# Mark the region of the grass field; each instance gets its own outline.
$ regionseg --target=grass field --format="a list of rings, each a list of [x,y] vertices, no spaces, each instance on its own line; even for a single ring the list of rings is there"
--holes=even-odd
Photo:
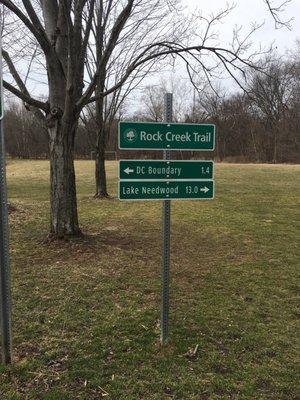
[[[296,340],[299,335],[299,311],[297,304],[299,292],[299,222],[300,166],[276,165],[216,165],[216,196],[214,201],[172,202],[171,300],[170,323],[170,344],[162,349],[159,344],[161,245],[161,202],[120,202],[116,199],[106,200],[93,200],[93,163],[88,161],[76,162],[80,221],[85,237],[64,242],[48,242],[43,240],[47,234],[49,217],[48,186],[48,163],[44,161],[10,161],[8,167],[9,200],[18,210],[10,215],[13,295],[14,364],[8,367],[0,366],[0,400],[44,399],[49,400],[86,399],[138,400],[273,399],[300,399],[297,364],[300,358]],[[109,162],[108,167],[110,193],[115,196],[117,189],[117,163]]]

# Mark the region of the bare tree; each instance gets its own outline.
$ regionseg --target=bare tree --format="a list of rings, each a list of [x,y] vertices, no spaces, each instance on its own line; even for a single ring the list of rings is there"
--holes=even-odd
[[[40,120],[34,113],[30,113],[24,109],[23,105],[15,102],[10,102],[6,108],[5,119],[6,145],[6,149],[10,156],[24,159],[29,158],[48,158],[48,138],[47,131],[44,124]]]
[[[46,122],[49,136],[51,196],[51,225],[50,232],[55,238],[81,234],[78,222],[74,164],[74,140],[80,114],[85,106],[97,101],[102,111],[101,100],[124,85],[132,74],[142,67],[148,68],[154,61],[163,63],[178,57],[183,61],[191,78],[194,72],[200,68],[209,79],[215,68],[222,66],[233,79],[241,86],[240,75],[244,73],[245,66],[254,67],[254,54],[249,54],[248,43],[249,35],[244,39],[238,39],[236,34],[231,48],[218,46],[215,35],[211,31],[215,24],[230,12],[230,7],[206,20],[201,14],[194,17],[199,26],[188,26],[182,38],[180,24],[188,23],[178,8],[179,1],[173,0],[164,3],[166,10],[176,10],[178,17],[177,22],[161,29],[170,29],[173,35],[153,35],[150,41],[134,48],[128,63],[117,80],[110,81],[107,88],[101,77],[104,71],[118,59],[120,41],[124,39],[132,30],[138,35],[141,28],[139,17],[141,10],[158,7],[162,4],[159,0],[107,0],[102,2],[98,0],[0,0],[9,16],[4,26],[5,37],[14,39],[14,34],[11,29],[10,22],[17,23],[23,31],[18,43],[22,43],[22,38],[32,45],[38,43],[41,68],[46,66],[49,95],[46,101],[31,94],[25,84],[24,78],[18,71],[15,54],[11,54],[7,46],[3,54],[14,84],[4,79],[4,87],[19,98],[31,109],[36,110]],[[95,35],[103,34],[105,38],[104,45],[97,50],[96,68],[89,80],[85,73],[85,62],[89,55],[89,47],[92,43],[91,36],[95,19],[95,11],[100,4],[113,10],[111,23],[103,31],[103,19],[99,26],[101,30]],[[159,20],[148,18],[149,32],[159,24]]]
[[[43,53],[47,67],[49,98],[46,102],[32,97],[26,87],[24,81],[18,73],[8,52],[3,54],[17,87],[4,80],[4,87],[19,97],[29,106],[41,111],[46,120],[49,135],[51,182],[51,228],[50,232],[53,236],[62,237],[80,233],[78,222],[74,166],[73,161],[73,154],[74,140],[80,109],[76,104],[82,96],[83,87],[84,63],[87,45],[89,39],[95,1],[78,1],[74,3],[70,1],[51,1],[43,0],[34,4],[29,0],[13,2],[6,0],[0,2],[16,17],[22,22],[32,36],[38,43]],[[90,16],[85,24],[82,17],[84,12]]]
[[[164,112],[164,94],[167,92],[172,92],[174,96],[173,107],[173,116],[174,122],[184,121],[189,109],[191,102],[189,99],[189,93],[193,93],[193,87],[189,82],[182,80],[178,77],[173,77],[160,79],[159,83],[154,85],[147,85],[144,89],[140,100],[141,106],[137,113],[139,117],[149,121],[158,122],[163,120]]]
[[[95,170],[96,192],[95,197],[108,197],[105,169],[105,151],[109,127],[114,119],[116,114],[126,98],[143,80],[147,76],[167,63],[155,58],[141,64],[134,69],[126,81],[108,96],[101,95],[109,86],[118,84],[119,80],[124,76],[134,60],[136,54],[143,52],[145,48],[155,41],[164,42],[175,40],[179,37],[183,40],[190,18],[184,23],[179,12],[178,2],[174,1],[167,3],[154,0],[141,3],[142,7],[137,3],[131,15],[128,19],[127,26],[120,35],[118,42],[113,50],[113,54],[102,67],[99,75],[95,93],[98,97],[95,109],[95,123],[97,130],[97,140],[95,146]],[[89,45],[90,54],[87,60],[87,68],[91,77],[97,68],[107,44],[108,37],[107,32],[114,23],[116,18],[116,8],[121,6],[117,4],[112,8],[112,3],[101,0],[96,5],[96,16],[93,30],[95,45]],[[176,30],[176,37],[173,30]]]
[[[253,72],[249,87],[249,92],[251,96],[253,111],[259,114],[264,120],[265,128],[268,133],[267,150],[267,161],[276,163],[278,158],[278,148],[279,136],[282,130],[282,123],[285,119],[289,108],[294,90],[294,81],[293,66],[285,63],[279,59],[276,61],[272,61],[268,67],[267,74],[261,75]]]

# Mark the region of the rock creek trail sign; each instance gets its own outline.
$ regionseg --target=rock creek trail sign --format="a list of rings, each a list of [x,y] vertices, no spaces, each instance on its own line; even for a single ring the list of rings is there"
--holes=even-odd
[[[175,199],[179,200],[190,199],[214,199],[213,161],[174,161],[166,160],[162,161],[150,160],[119,160],[119,200],[162,200]],[[191,124],[128,122],[119,122],[119,149],[129,149],[151,150],[156,149],[168,150],[179,150],[210,151],[214,150],[215,138],[215,126],[211,124]],[[210,180],[207,184],[199,180]],[[190,182],[183,182],[183,180],[190,180]],[[173,180],[177,180],[176,184]]]
[[[137,149],[152,150],[156,149],[179,150],[200,150],[213,151],[215,146],[215,126],[211,124],[188,124],[166,123],[127,122],[119,122],[119,149]]]
[[[119,160],[119,200],[163,200],[163,227],[162,293],[161,324],[161,344],[168,343],[169,299],[170,240],[171,204],[170,199],[185,200],[191,199],[206,200],[214,198],[214,165],[212,161],[170,161],[171,150],[213,151],[215,147],[215,126],[211,124],[182,124],[172,123],[172,104],[173,100],[171,92],[165,95],[165,122],[161,123],[135,122],[119,122],[119,150],[164,150],[164,160]]]

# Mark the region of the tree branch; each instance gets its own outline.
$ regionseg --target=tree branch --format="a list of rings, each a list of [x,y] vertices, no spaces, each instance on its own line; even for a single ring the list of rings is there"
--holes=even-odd
[[[291,22],[292,22],[294,18],[290,18],[289,20],[283,21],[281,19],[279,15],[279,13],[284,11],[284,7],[289,3],[292,1],[290,0],[286,0],[282,2],[279,6],[273,6],[272,4],[272,0],[264,0],[275,22],[275,25],[276,29],[283,28],[281,27],[285,27],[290,30],[291,30]]]
[[[40,30],[35,27],[33,23],[29,20],[23,12],[9,0],[0,0],[0,4],[2,4],[15,14],[24,24],[31,32],[33,34],[43,50],[46,54],[51,48],[51,45],[44,31],[44,35]]]
[[[13,63],[7,51],[6,51],[2,49],[2,53],[4,60],[5,60],[11,74],[20,90],[23,93],[27,96],[30,97],[30,95],[27,89],[25,84],[20,76]]]
[[[80,57],[83,61],[84,63],[84,59],[86,52],[87,48],[90,34],[92,28],[93,16],[94,12],[95,0],[91,0],[91,1],[88,18],[86,24],[85,32],[81,48],[81,55]]]
[[[26,94],[22,92],[9,83],[7,81],[3,80],[3,87],[8,90],[22,100],[27,104],[29,105],[40,109],[46,113],[50,110],[49,109],[48,103],[39,101],[39,100],[34,99]]]
[[[97,70],[89,86],[84,94],[81,98],[77,103],[78,109],[81,109],[85,105],[95,89],[98,79],[98,75],[102,68],[106,65],[108,60],[111,55],[116,44],[120,34],[124,26],[130,15],[133,6],[134,0],[128,0],[126,7],[122,10],[117,19],[111,31],[111,34],[108,43],[101,59],[97,67]]]
[[[246,60],[242,59],[239,55],[228,49],[216,47],[196,46],[186,47],[180,46],[175,43],[171,43],[164,42],[160,43],[154,43],[148,46],[143,53],[140,54],[127,69],[125,73],[119,82],[102,94],[97,96],[93,96],[88,99],[85,99],[84,105],[88,104],[95,101],[99,99],[99,96],[106,96],[116,90],[123,85],[133,71],[141,65],[147,62],[156,58],[163,57],[170,55],[179,55],[183,53],[187,53],[192,54],[193,50],[199,53],[202,51],[208,51],[216,56],[224,65],[224,61],[240,70],[242,69],[235,64],[237,61],[244,65],[248,67],[254,67],[252,63]],[[147,56],[144,54],[156,47],[162,47],[167,49],[165,50],[152,52]],[[224,53],[233,57],[232,60],[225,59],[224,55],[221,53]],[[255,67],[258,70],[260,67]],[[232,73],[230,70],[230,76]]]

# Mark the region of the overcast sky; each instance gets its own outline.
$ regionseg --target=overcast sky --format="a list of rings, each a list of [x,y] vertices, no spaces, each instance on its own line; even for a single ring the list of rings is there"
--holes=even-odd
[[[250,29],[251,23],[255,22],[260,23],[264,22],[264,26],[256,34],[253,38],[255,41],[260,42],[265,45],[269,44],[273,41],[275,41],[279,51],[284,52],[286,48],[291,48],[295,42],[296,38],[300,38],[300,0],[292,0],[286,5],[284,10],[279,14],[284,22],[293,18],[291,22],[291,31],[285,28],[275,29],[274,25],[274,21],[268,11],[267,6],[263,0],[235,0],[235,9],[227,16],[222,25],[222,37],[224,34],[224,44],[230,41],[232,34],[232,30],[235,25],[242,25],[245,30]],[[225,7],[227,2],[224,0],[181,0],[185,4],[192,10],[199,4],[198,8],[202,10],[204,15],[208,15],[212,12],[215,12]],[[281,4],[285,0],[271,0],[274,6]]]
[[[250,50],[250,53],[258,49],[260,45],[264,48],[268,48],[272,44],[276,47],[279,54],[284,54],[289,50],[295,48],[296,39],[300,39],[300,0],[291,0],[285,7],[279,15],[282,21],[290,21],[290,29],[283,27],[276,29],[274,20],[271,15],[264,0],[236,0],[235,3],[224,0],[182,0],[182,4],[187,7],[186,12],[190,13],[195,11],[195,9],[201,10],[201,14],[207,17],[211,14],[226,8],[226,4],[235,4],[234,8],[224,20],[222,24],[217,25],[215,30],[219,32],[219,43],[222,47],[229,48],[233,35],[233,29],[238,25],[242,29],[240,33],[241,37],[249,32],[253,23],[263,24],[258,31],[256,31],[251,40],[253,44]],[[176,81],[181,80],[189,81],[185,68],[181,68],[177,66],[172,72],[160,73],[145,80],[138,90],[130,95],[131,108],[134,112],[138,111],[140,102],[139,98],[143,91],[143,86],[148,85],[159,84],[162,76],[167,80],[171,77]],[[233,92],[239,89],[232,79],[228,78],[223,74],[220,84],[226,91]],[[272,0],[273,7],[282,4],[283,0]],[[185,93],[187,97],[192,98],[193,89],[192,87]]]
[[[282,21],[287,21],[293,18],[290,23],[291,31],[284,27],[276,30],[274,21],[268,10],[267,6],[263,0],[235,0],[235,7],[225,19],[222,24],[216,26],[216,29],[219,33],[219,44],[223,47],[227,48],[231,42],[233,29],[237,26],[242,26],[241,36],[250,31],[253,23],[264,24],[255,34],[252,38],[253,46],[251,51],[257,49],[260,45],[267,47],[273,42],[280,54],[284,54],[287,50],[291,50],[295,45],[296,38],[300,39],[300,0],[291,0],[280,14]],[[131,110],[135,111],[139,108],[140,96],[145,85],[154,84],[158,84],[162,76],[167,77],[171,75],[175,76],[175,80],[181,79],[188,81],[188,78],[185,69],[178,66],[171,72],[161,73],[146,79],[140,87],[140,89],[131,94],[129,99]],[[182,4],[186,6],[186,13],[188,14],[194,11],[197,7],[205,17],[209,18],[210,14],[225,8],[228,1],[224,0],[182,0]],[[29,84],[30,89],[37,94],[45,93],[45,87],[32,81]],[[231,81],[224,76],[222,82],[222,86],[229,90],[233,91],[238,88]],[[285,0],[272,0],[274,7],[279,5]],[[228,4],[233,4],[230,0]]]

